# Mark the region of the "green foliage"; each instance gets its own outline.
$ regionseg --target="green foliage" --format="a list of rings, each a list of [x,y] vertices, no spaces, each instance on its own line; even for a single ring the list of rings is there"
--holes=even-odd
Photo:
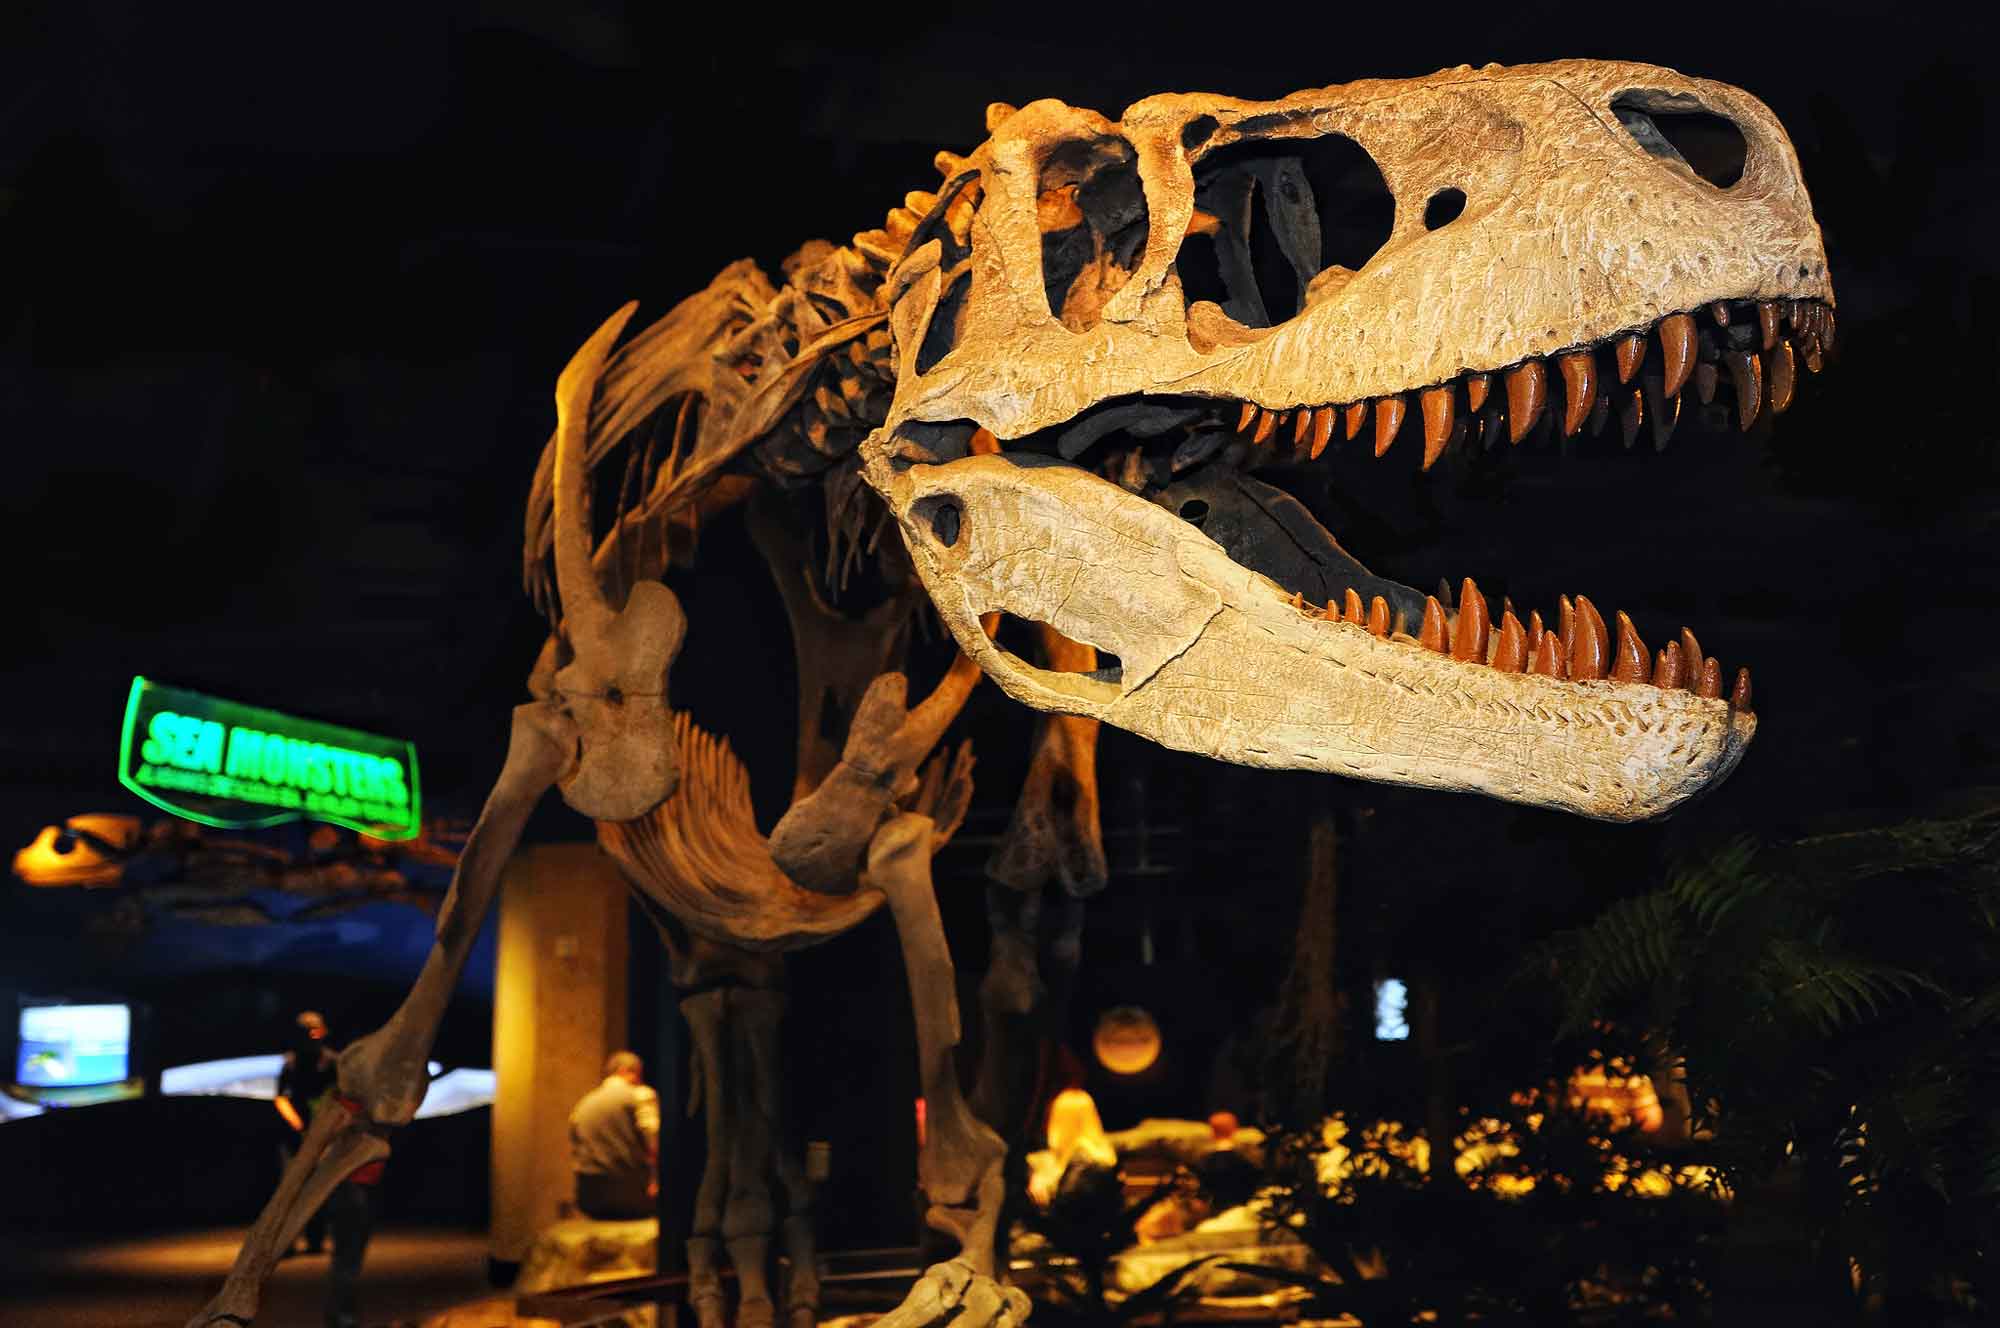
[[[1991,1261],[2000,1235],[2000,866],[2000,805],[1967,816],[1930,819],[1770,846],[1739,839],[1678,863],[1658,890],[1610,904],[1592,923],[1561,935],[1523,966],[1522,978],[1559,991],[1563,1037],[1590,1027],[1640,1029],[1655,1061],[1683,1060],[1698,1124],[1714,1132],[1702,1145],[1737,1190],[1782,1194],[1796,1214],[1824,1287],[1838,1282],[1852,1309],[1903,1323],[1954,1321],[1997,1302]]]

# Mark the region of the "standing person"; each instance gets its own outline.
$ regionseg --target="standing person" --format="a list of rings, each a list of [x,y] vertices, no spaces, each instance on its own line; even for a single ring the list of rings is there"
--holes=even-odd
[[[332,1226],[332,1246],[325,1317],[326,1328],[360,1328],[359,1282],[365,1253],[372,1231],[374,1198],[386,1164],[379,1160],[364,1165],[336,1188],[325,1206]]]
[[[335,1083],[337,1052],[327,1043],[327,1023],[317,1011],[306,1010],[296,1016],[292,1047],[285,1053],[273,1104],[293,1133],[280,1144],[280,1171],[288,1167],[310,1122],[316,1103]],[[326,1217],[322,1210],[310,1217],[300,1241],[288,1253],[321,1253],[324,1247]]]
[[[643,1082],[643,1061],[634,1052],[620,1049],[605,1061],[605,1079],[575,1105],[569,1120],[577,1208],[589,1217],[609,1220],[653,1217],[660,1122],[658,1094]]]

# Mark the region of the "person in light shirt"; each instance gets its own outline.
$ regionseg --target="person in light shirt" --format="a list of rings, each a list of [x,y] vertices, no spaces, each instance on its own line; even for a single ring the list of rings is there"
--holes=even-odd
[[[643,1061],[634,1052],[620,1049],[606,1060],[603,1081],[578,1102],[568,1117],[577,1206],[586,1216],[606,1220],[627,1220],[654,1216],[658,1188],[656,1176],[660,1119],[658,1093],[643,1082]]]

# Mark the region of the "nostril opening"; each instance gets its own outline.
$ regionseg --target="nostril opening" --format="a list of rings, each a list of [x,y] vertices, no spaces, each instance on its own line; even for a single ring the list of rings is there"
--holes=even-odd
[[[607,686],[604,692],[604,699],[611,705],[621,705],[624,700],[622,690],[616,684]]]
[[[1461,215],[1466,203],[1466,197],[1463,191],[1454,187],[1448,187],[1435,192],[1427,202],[1424,215],[1424,222],[1427,230],[1435,231],[1455,220]]]
[[[1191,498],[1182,503],[1177,511],[1180,518],[1195,526],[1199,527],[1209,513],[1209,504],[1204,500],[1197,498]]]
[[[1741,129],[1727,117],[1705,109],[1691,96],[1636,89],[1618,95],[1611,103],[1612,111],[1637,144],[1649,154],[1665,160],[1679,162],[1709,184],[1726,189],[1741,180],[1747,156],[1747,143]]]

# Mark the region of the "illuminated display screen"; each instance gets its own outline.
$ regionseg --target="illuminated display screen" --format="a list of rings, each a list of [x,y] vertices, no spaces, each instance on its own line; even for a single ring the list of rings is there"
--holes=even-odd
[[[130,1008],[122,1004],[31,1005],[21,1008],[15,1082],[25,1088],[72,1088],[123,1082],[129,1077],[131,1022]]]
[[[121,740],[120,779],[131,791],[170,811],[200,823],[227,828],[249,828],[307,819],[337,823],[383,839],[413,839],[421,829],[415,744],[290,716],[136,678],[128,698]]]

